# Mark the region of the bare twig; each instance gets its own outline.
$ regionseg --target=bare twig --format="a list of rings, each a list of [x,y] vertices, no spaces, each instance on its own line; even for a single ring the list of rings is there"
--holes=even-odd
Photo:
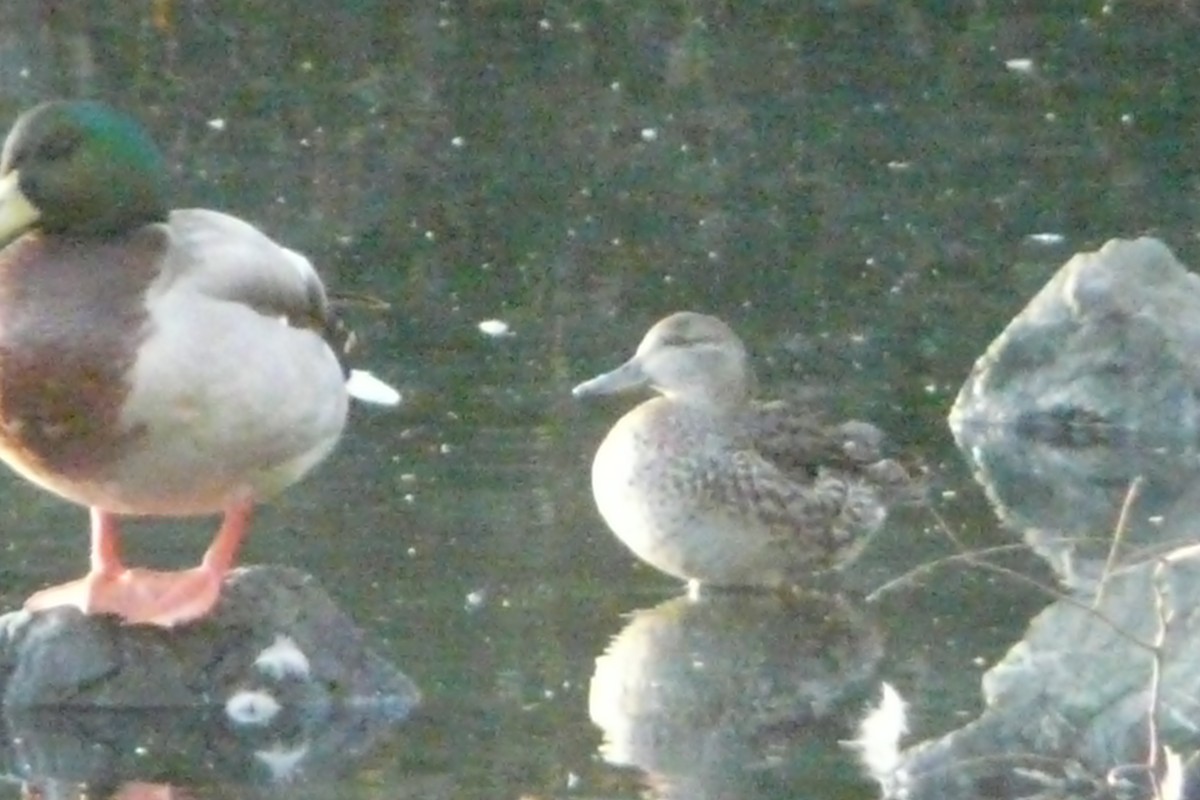
[[[1138,475],[1130,483],[1124,498],[1110,545],[1109,551],[1100,578],[1095,597],[1092,604],[1093,610],[1101,605],[1108,580],[1115,568],[1121,547],[1123,543],[1128,526],[1131,509],[1139,495],[1144,481],[1143,476]]]
[[[986,560],[983,556],[993,553],[1027,549],[1025,545],[1008,545],[971,551],[956,535],[945,520],[935,508],[928,505],[927,509],[943,533],[960,552],[954,555],[923,564],[884,584],[867,595],[866,602],[877,602],[884,594],[912,581],[919,576],[951,563],[959,562],[1004,576],[1034,588],[1051,599],[1074,607],[1091,615],[1109,626],[1112,631],[1138,648],[1153,651],[1153,645],[1141,639],[1123,628],[1114,620],[1093,606],[1015,570]]]
[[[1153,604],[1156,625],[1152,640],[1144,640],[1101,611],[1106,587],[1114,576],[1123,571],[1119,565],[1134,506],[1144,486],[1144,477],[1139,475],[1130,482],[1118,516],[1107,556],[1095,595],[1090,604],[1075,598],[1018,571],[987,560],[989,556],[1026,548],[1023,543],[976,550],[968,549],[934,507],[926,506],[941,531],[959,552],[921,565],[875,589],[867,597],[868,602],[878,601],[883,595],[909,583],[942,566],[961,562],[1008,578],[1032,587],[1054,600],[1074,607],[1107,626],[1113,633],[1151,656],[1147,729],[1147,754],[1145,762],[1126,767],[1148,776],[1155,800],[1170,800],[1163,795],[1168,766],[1159,774],[1160,765],[1169,765],[1170,755],[1161,742],[1160,722],[1165,664],[1165,645],[1173,615],[1167,579],[1171,566],[1181,561],[1200,557],[1200,544],[1187,544],[1157,556],[1152,574]],[[956,767],[962,768],[964,762],[956,762]],[[991,759],[974,759],[984,763]]]
[[[986,556],[1027,550],[1027,546],[1023,544],[1009,544],[971,551],[962,552],[925,562],[886,582],[875,589],[866,596],[865,601],[869,603],[877,602],[882,596],[916,582],[923,576],[945,566],[958,562],[981,566],[990,563],[983,560]]]
[[[1161,798],[1161,784],[1157,769],[1160,752],[1160,740],[1158,724],[1160,709],[1163,666],[1163,650],[1172,613],[1168,600],[1165,585],[1166,568],[1169,562],[1163,558],[1156,563],[1152,576],[1152,584],[1154,591],[1154,607],[1156,627],[1152,651],[1150,694],[1148,717],[1148,744],[1147,767],[1155,798]]]

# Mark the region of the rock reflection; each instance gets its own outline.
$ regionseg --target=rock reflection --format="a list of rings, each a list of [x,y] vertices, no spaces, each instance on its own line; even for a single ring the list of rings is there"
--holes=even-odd
[[[291,797],[305,785],[327,786],[350,775],[359,761],[381,744],[396,727],[396,720],[383,709],[342,708],[325,715],[280,714],[267,725],[237,725],[221,715],[202,716],[177,712],[43,712],[25,711],[6,714],[6,738],[0,748],[3,771],[20,779],[31,796],[55,797],[124,798],[209,796],[211,787],[224,786],[285,787]]]
[[[1192,521],[1200,507],[1200,456],[1196,448],[1196,427],[1200,414],[1200,376],[1195,355],[1200,343],[1200,330],[1194,322],[1200,312],[1200,278],[1188,270],[1160,240],[1112,240],[1096,251],[1079,253],[1067,261],[979,357],[959,392],[949,416],[950,426],[1002,519],[1025,533],[1027,540],[1070,588],[1093,590],[1100,575],[1095,565],[1134,564],[1146,557],[1149,549],[1166,549],[1195,538]],[[1137,481],[1137,492],[1125,518],[1115,563],[1107,557],[1122,504]]]
[[[1165,745],[1189,760],[1200,748],[1200,673],[1200,560],[1189,546],[1165,558],[1118,569],[1105,581],[1103,595],[1063,598],[1035,617],[1025,635],[983,679],[985,711],[968,725],[906,751],[895,774],[879,776],[889,795],[940,798],[1075,796],[1150,796],[1151,774],[1164,778]],[[1197,775],[1187,775],[1186,783],[1193,784]]]
[[[1109,566],[1140,563],[1154,553],[1167,551],[1197,539],[1195,522],[1200,512],[1200,453],[1183,443],[1137,442],[1089,446],[1059,445],[1000,429],[960,428],[954,432],[979,482],[1002,523],[1023,535],[1030,547],[1053,568],[1064,585],[1079,590],[1095,590],[1113,548],[1113,534],[1121,524],[1121,537]]]
[[[697,599],[682,597],[637,612],[597,660],[588,698],[590,717],[604,731],[603,757],[612,764],[634,766],[644,771],[657,796],[686,798],[772,796],[769,786],[796,778],[798,770],[809,783],[857,782],[841,741],[850,729],[846,721],[858,712],[863,691],[873,684],[883,652],[882,638],[865,616],[840,599],[818,595],[786,596],[749,593],[709,593]]]
[[[1182,781],[1195,791],[1195,756],[1200,746],[1200,546],[1196,545],[1200,519],[1200,466],[1193,446],[1137,443],[1132,435],[1111,443],[1052,442],[1017,431],[956,426],[955,435],[1001,520],[1021,531],[1033,550],[1053,567],[1064,592],[1031,622],[1025,634],[983,678],[984,711],[968,725],[905,750],[897,769],[879,777],[887,795],[929,798],[1106,797],[1155,796],[1154,782],[1166,779],[1167,749],[1182,756]]]

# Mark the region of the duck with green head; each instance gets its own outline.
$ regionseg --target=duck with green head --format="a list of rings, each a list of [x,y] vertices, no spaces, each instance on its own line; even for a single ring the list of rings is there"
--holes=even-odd
[[[69,604],[89,613],[115,614],[127,622],[170,626],[198,619],[211,611],[248,527],[254,505],[300,479],[330,452],[342,433],[351,389],[327,334],[333,329],[325,288],[309,262],[240,219],[212,210],[171,208],[165,164],[158,150],[133,119],[100,102],[55,100],[21,114],[4,144],[0,172],[0,459],[38,485],[91,510],[91,564],[84,578],[35,593],[25,605],[33,611]],[[172,572],[125,567],[120,557],[118,520],[123,516],[219,514],[224,520],[199,566]],[[385,389],[375,399],[388,403],[399,399]]]
[[[645,335],[632,358],[616,369],[574,387],[576,397],[648,388],[659,394],[621,417],[600,445],[593,462],[592,485],[597,507],[610,528],[638,557],[660,570],[699,585],[785,587],[850,560],[883,523],[890,501],[917,498],[920,490],[900,464],[882,456],[883,435],[872,424],[854,421],[828,426],[814,415],[781,402],[760,403],[751,399],[752,374],[744,344],[728,325],[713,316],[683,311],[660,320]]]

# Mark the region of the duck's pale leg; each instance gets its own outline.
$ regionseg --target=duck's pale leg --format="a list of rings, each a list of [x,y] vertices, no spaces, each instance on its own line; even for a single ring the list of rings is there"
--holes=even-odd
[[[88,574],[77,580],[37,592],[26,601],[25,607],[33,611],[66,605],[74,606],[88,614],[115,614],[128,624],[147,624],[170,627],[198,619],[209,613],[217,603],[223,578],[232,567],[249,524],[253,506],[250,501],[243,501],[227,509],[221,526],[199,566],[184,571],[161,571],[125,568],[119,556],[119,530],[115,516],[100,509],[92,509],[92,537],[91,568]]]

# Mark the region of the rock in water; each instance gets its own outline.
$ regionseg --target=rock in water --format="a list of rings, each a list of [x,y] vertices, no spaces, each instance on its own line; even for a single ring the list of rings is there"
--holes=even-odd
[[[174,630],[125,625],[110,616],[88,616],[73,608],[57,608],[40,612],[14,611],[0,618],[0,686],[4,706],[10,710],[38,708],[130,710],[161,708],[223,709],[231,721],[262,725],[283,709],[319,717],[345,705],[372,706],[400,718],[417,705],[420,693],[410,679],[368,647],[363,634],[311,577],[291,568],[257,565],[236,570],[228,577],[218,608],[209,618]]]
[[[1110,241],[1098,251],[1077,254],[1061,268],[978,359],[958,395],[948,420],[957,435],[971,426],[1010,426],[1030,436],[1060,444],[1091,444],[1111,440],[1129,432],[1195,439],[1200,412],[1200,277],[1187,271],[1162,242],[1152,238]]]
[[[885,796],[943,800],[973,800],[977,798],[1124,798],[1168,796],[1151,785],[1151,772],[1162,778],[1162,767],[1146,767],[1146,741],[1158,741],[1185,757],[1186,788],[1174,797],[1194,798],[1200,779],[1200,760],[1195,758],[1197,735],[1193,706],[1200,687],[1200,560],[1185,556],[1186,548],[1159,560],[1152,559],[1112,573],[1102,598],[1058,600],[1034,618],[1022,639],[983,676],[983,709],[979,716],[957,729],[907,748],[889,773],[875,776],[885,785],[898,788]]]

